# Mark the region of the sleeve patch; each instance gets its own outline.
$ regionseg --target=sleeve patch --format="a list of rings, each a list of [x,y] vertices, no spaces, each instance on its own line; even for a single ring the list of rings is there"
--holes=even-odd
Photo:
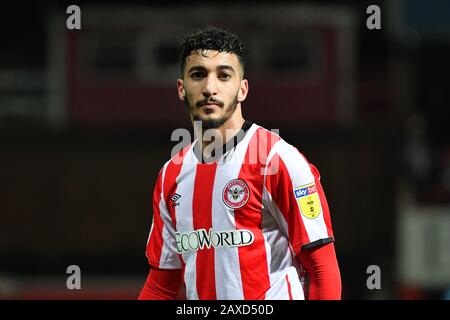
[[[309,219],[315,219],[320,215],[321,211],[321,206],[319,197],[317,189],[315,183],[308,184],[294,188],[294,194],[300,209],[301,214],[305,217]]]

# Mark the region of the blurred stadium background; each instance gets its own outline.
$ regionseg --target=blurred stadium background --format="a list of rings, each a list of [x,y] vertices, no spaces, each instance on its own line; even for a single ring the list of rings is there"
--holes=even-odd
[[[172,130],[190,126],[186,109],[177,99],[175,83],[178,73],[177,50],[181,37],[202,26],[217,25],[238,33],[248,43],[249,55],[248,75],[251,91],[242,109],[246,118],[268,128],[277,128],[285,139],[299,148],[321,171],[323,185],[331,207],[343,284],[343,299],[448,299],[450,294],[450,150],[450,1],[399,1],[264,2],[259,5],[232,2],[156,3],[150,5],[145,1],[79,1],[72,3],[57,1],[41,1],[34,4],[1,4],[0,32],[0,299],[135,299],[149,271],[144,253],[151,222],[151,195],[158,170],[169,157],[175,142],[170,141]],[[66,30],[66,8],[71,3],[81,7],[81,30]],[[381,30],[368,30],[366,7],[375,3],[381,7]],[[81,290],[68,290],[66,269],[70,264],[81,267]],[[381,270],[381,290],[369,290],[366,285],[369,265],[378,265]]]

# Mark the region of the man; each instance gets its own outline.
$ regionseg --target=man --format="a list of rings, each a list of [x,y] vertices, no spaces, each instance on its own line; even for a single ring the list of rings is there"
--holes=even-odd
[[[205,28],[187,37],[181,47],[181,60],[182,78],[177,81],[179,98],[187,104],[197,139],[166,163],[159,173],[153,196],[153,222],[148,241],[146,253],[150,266],[148,277],[138,299],[177,299],[180,292],[186,295],[180,298],[198,299],[341,299],[341,284],[328,205],[321,184],[318,170],[303,157],[298,151],[275,134],[242,118],[242,105],[249,91],[248,81],[244,77],[244,46],[237,36],[218,28]]]

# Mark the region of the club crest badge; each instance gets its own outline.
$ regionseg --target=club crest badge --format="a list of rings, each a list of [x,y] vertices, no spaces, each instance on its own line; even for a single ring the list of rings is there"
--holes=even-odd
[[[250,196],[250,190],[246,182],[240,179],[235,179],[228,182],[225,187],[223,193],[223,200],[226,206],[230,208],[235,209],[243,207],[247,202]]]

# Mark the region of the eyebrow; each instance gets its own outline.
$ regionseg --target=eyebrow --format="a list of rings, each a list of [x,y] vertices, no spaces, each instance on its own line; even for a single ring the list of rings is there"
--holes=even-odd
[[[235,72],[234,68],[230,65],[220,65],[215,68],[218,70],[228,70],[233,72],[234,74]],[[203,71],[208,70],[203,66],[193,66],[189,69],[188,73],[190,73],[196,71]]]

